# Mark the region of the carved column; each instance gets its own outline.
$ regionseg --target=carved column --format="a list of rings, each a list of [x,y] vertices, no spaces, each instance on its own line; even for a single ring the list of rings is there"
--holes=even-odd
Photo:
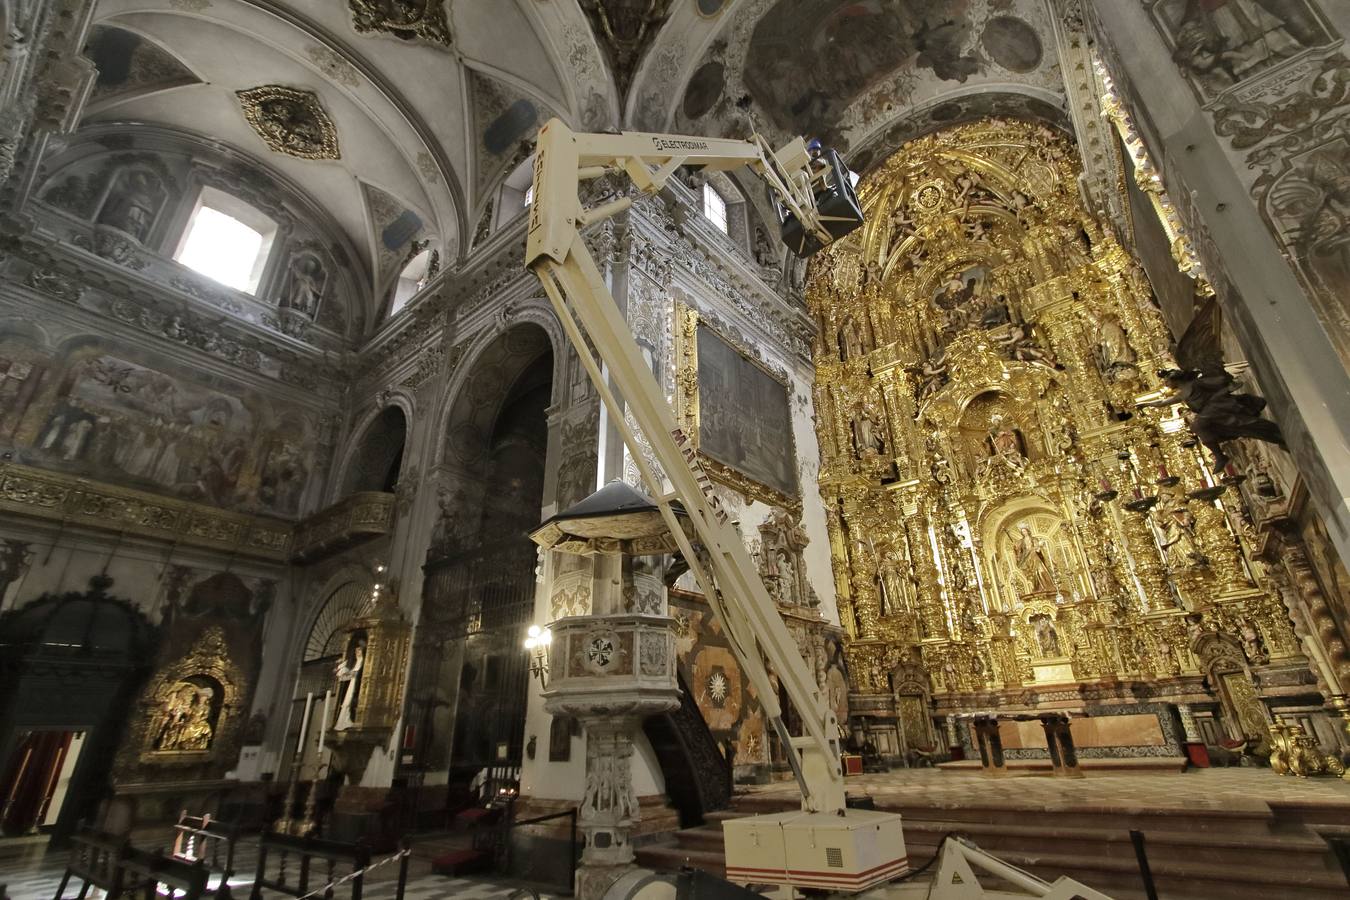
[[[1323,676],[1334,694],[1344,695],[1350,682],[1350,652],[1341,636],[1334,616],[1301,541],[1295,538],[1280,541],[1278,548],[1280,564],[1305,608],[1309,641],[1316,644],[1321,652],[1312,654],[1325,660]],[[1272,575],[1279,570],[1272,568]]]
[[[922,628],[922,636],[929,639],[949,637],[944,615],[938,581],[939,573],[927,532],[923,524],[929,520],[927,516],[905,515],[904,526],[908,535],[915,575],[917,580],[919,616]]]

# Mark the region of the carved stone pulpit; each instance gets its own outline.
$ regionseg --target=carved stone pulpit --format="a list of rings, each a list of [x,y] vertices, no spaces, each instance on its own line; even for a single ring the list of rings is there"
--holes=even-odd
[[[586,839],[574,894],[581,900],[599,897],[632,866],[634,855],[628,836],[640,817],[632,776],[633,735],[646,717],[671,711],[680,706],[673,622],[667,615],[628,610],[623,588],[625,557],[672,553],[677,547],[655,502],[618,480],[542,524],[531,536],[543,548],[588,556],[593,558],[591,615],[565,617],[553,623],[550,679],[542,697],[550,715],[576,717],[583,725],[587,738],[585,791],[579,807],[579,825]]]

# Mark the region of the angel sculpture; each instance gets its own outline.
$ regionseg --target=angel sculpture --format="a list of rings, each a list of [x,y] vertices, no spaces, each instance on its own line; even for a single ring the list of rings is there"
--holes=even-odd
[[[1218,341],[1218,309],[1212,297],[1197,314],[1176,346],[1175,355],[1181,368],[1159,370],[1158,374],[1173,393],[1169,396],[1136,404],[1142,408],[1168,407],[1183,402],[1190,412],[1189,424],[1196,437],[1213,455],[1213,471],[1223,471],[1231,461],[1221,445],[1236,438],[1252,438],[1285,447],[1285,443],[1278,424],[1260,416],[1266,405],[1266,399],[1236,392],[1237,381],[1223,363]]]

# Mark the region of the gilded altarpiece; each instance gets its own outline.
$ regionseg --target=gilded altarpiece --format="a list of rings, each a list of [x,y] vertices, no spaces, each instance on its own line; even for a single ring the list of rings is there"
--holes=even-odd
[[[849,633],[850,704],[872,724],[888,722],[905,751],[925,736],[916,711],[925,702],[929,716],[1068,703],[1100,716],[1159,711],[1155,739],[1113,739],[1084,755],[1163,755],[1179,751],[1167,703],[1210,704],[1214,722],[1232,737],[1263,736],[1257,717],[1271,714],[1247,702],[1274,684],[1295,692],[1312,683],[1286,611],[1247,551],[1239,492],[1214,472],[1179,414],[1138,405],[1166,394],[1156,370],[1175,363],[1146,278],[1127,251],[1080,205],[1077,152],[1068,140],[1040,124],[988,119],[925,136],[906,146],[859,184],[867,225],[815,260],[807,300],[820,326],[815,352],[817,429],[822,453],[821,490],[827,508],[841,619]],[[1252,691],[1228,684],[1216,694],[1197,651],[1216,636],[1245,654],[1245,664],[1225,670]]]

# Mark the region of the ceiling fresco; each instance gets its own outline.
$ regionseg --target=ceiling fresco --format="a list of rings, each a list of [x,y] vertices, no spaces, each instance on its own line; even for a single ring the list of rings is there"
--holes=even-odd
[[[368,248],[365,263],[377,294],[407,249],[389,249],[378,209],[416,216],[419,240],[434,239],[448,264],[465,256],[503,180],[530,152],[535,131],[554,114],[582,131],[626,128],[724,136],[762,130],[776,140],[795,133],[824,137],[868,165],[913,135],[940,125],[988,114],[1025,115],[1062,123],[1064,99],[1045,0],[578,0],[571,2],[452,0],[100,0],[86,53],[101,72],[85,120],[92,125],[136,121],[196,134],[247,152],[323,205],[357,248]],[[262,85],[279,86],[306,100],[301,113],[252,122],[240,114],[239,95]],[[293,142],[281,133],[292,126],[308,130]],[[371,200],[373,185],[396,203]]]
[[[1067,121],[1051,26],[1041,0],[750,0],[698,30],[696,25],[682,35],[685,42],[703,40],[701,57],[685,65],[684,92],[674,97],[656,86],[678,79],[673,69],[680,54],[668,46],[655,46],[634,90],[640,92],[632,113],[637,126],[738,136],[752,127],[781,137],[791,134],[816,135],[853,152],[876,143],[891,144],[899,121],[908,135],[979,114],[1026,114],[1029,110],[1058,124]],[[933,113],[930,119],[915,113],[925,108]],[[983,100],[971,99],[974,94],[990,94]]]

